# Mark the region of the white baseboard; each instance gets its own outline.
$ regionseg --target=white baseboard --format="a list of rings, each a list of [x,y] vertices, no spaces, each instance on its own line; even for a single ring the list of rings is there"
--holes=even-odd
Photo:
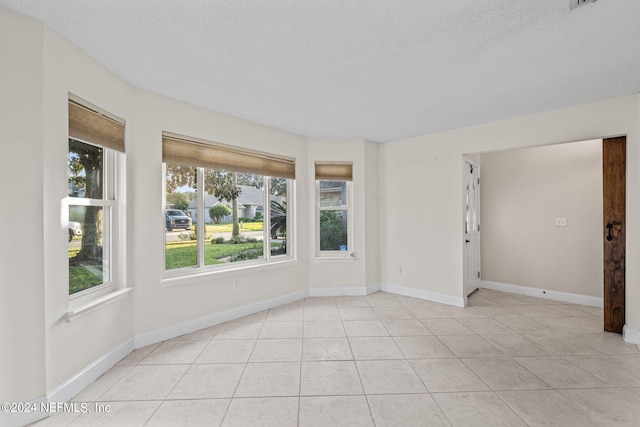
[[[381,290],[387,292],[461,307],[465,305],[463,298],[393,285],[375,285],[353,287],[313,288],[300,290],[292,293],[220,312],[152,331],[136,335],[101,357],[94,362],[59,386],[46,396],[35,399],[29,403],[39,408],[52,403],[63,403],[69,401],[135,349],[176,337],[202,329],[276,307],[308,297],[337,296],[365,296]],[[31,413],[0,413],[0,425],[10,427],[24,426],[49,416],[47,412],[33,412]]]
[[[626,324],[623,328],[623,339],[625,342],[638,345],[639,350],[640,348],[640,330],[628,328]]]
[[[21,427],[43,419],[50,415],[46,412],[39,411],[42,406],[47,406],[48,402],[47,397],[43,396],[27,402],[22,402],[23,406],[33,409],[28,411],[24,410],[17,411],[23,408],[16,408],[16,412],[10,412],[0,411],[0,426],[5,427]]]
[[[138,334],[134,337],[135,341],[135,348],[139,348],[183,335],[253,314],[305,298],[310,295],[308,289],[304,289],[299,291],[262,301],[234,308],[162,328],[148,332]]]
[[[320,288],[309,288],[309,297],[322,297],[345,296],[364,296],[369,295],[379,290],[379,285],[371,285],[364,287],[342,287]]]
[[[78,394],[98,378],[105,373],[131,352],[134,350],[134,338],[129,339],[101,357],[75,375],[70,378],[51,392],[47,396],[49,402],[58,403],[67,402]]]
[[[15,413],[0,413],[0,426],[24,426],[52,415],[48,411],[52,404],[63,403],[67,402],[77,395],[88,386],[114,366],[134,349],[134,339],[131,338],[126,341],[96,360],[76,374],[74,375],[45,396],[33,400],[28,403],[29,407],[36,409],[35,411]]]
[[[548,290],[511,284],[496,282],[482,280],[480,283],[480,288],[482,288],[528,296],[529,296],[552,300],[601,308],[603,307],[603,299],[601,298],[577,294]]]
[[[380,290],[394,294],[406,296],[436,302],[459,307],[465,307],[465,297],[461,296],[456,296],[444,294],[428,291],[388,284],[381,284],[379,288]]]

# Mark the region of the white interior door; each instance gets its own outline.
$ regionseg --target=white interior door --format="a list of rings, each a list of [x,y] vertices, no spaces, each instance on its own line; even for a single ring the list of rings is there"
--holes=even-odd
[[[465,163],[465,251],[466,266],[465,279],[465,288],[467,296],[475,290],[479,288],[480,280],[480,168],[478,164],[467,159]]]

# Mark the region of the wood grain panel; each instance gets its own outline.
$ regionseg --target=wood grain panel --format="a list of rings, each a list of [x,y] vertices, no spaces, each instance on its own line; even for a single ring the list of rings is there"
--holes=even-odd
[[[625,256],[626,246],[625,219],[626,161],[626,137],[603,139],[603,183],[604,277],[604,330],[610,332],[621,333],[625,322]]]

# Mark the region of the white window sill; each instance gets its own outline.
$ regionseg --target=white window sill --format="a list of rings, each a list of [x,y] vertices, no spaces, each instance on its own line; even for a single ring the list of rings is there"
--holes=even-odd
[[[95,299],[83,305],[76,307],[72,310],[65,313],[66,321],[71,322],[92,312],[104,306],[124,298],[132,291],[132,288],[123,288],[109,293],[101,297]]]
[[[329,256],[316,256],[314,257],[314,261],[321,262],[353,262],[357,259],[355,255],[335,256],[327,255]]]
[[[163,288],[200,283],[204,280],[209,279],[214,279],[238,275],[251,272],[262,271],[293,266],[297,264],[297,259],[286,259],[286,260],[264,263],[254,264],[215,270],[203,270],[201,269],[196,272],[182,270],[178,273],[173,274],[169,272],[161,281],[161,287]]]

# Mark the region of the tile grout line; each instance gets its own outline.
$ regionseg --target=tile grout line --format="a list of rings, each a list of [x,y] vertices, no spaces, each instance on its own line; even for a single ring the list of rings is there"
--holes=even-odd
[[[635,364],[631,364],[631,358],[628,362],[619,359],[615,356],[638,355],[639,353],[631,353],[625,352],[623,347],[617,347],[609,348],[608,338],[597,341],[595,340],[599,334],[586,331],[581,333],[585,336],[580,339],[576,339],[568,334],[556,331],[540,332],[541,335],[544,334],[555,336],[565,336],[573,343],[577,344],[576,349],[584,349],[584,351],[580,351],[569,354],[558,354],[563,352],[557,348],[554,350],[555,345],[550,345],[552,341],[545,342],[547,345],[540,344],[527,336],[537,332],[523,332],[513,329],[513,332],[509,334],[502,333],[498,334],[480,334],[473,330],[471,335],[477,335],[479,339],[498,350],[503,355],[499,356],[459,356],[439,338],[447,336],[458,336],[445,334],[437,335],[422,322],[423,318],[418,318],[414,312],[408,308],[404,301],[396,299],[397,305],[374,307],[370,305],[374,302],[368,300],[364,297],[368,307],[360,307],[340,306],[339,301],[339,297],[331,297],[326,300],[326,307],[330,308],[335,307],[338,314],[339,324],[345,336],[340,338],[345,338],[351,355],[350,361],[356,369],[360,386],[368,408],[371,419],[376,426],[377,423],[372,410],[372,404],[370,400],[370,396],[381,395],[396,395],[400,396],[424,394],[431,396],[437,406],[447,421],[452,422],[434,396],[439,395],[463,393],[472,393],[471,391],[465,392],[431,392],[423,379],[418,373],[405,352],[398,343],[398,338],[403,337],[421,337],[421,334],[413,335],[392,334],[389,326],[381,316],[375,309],[379,308],[402,307],[410,312],[413,317],[410,319],[399,319],[402,320],[415,320],[427,330],[441,344],[451,352],[452,356],[444,358],[442,357],[427,357],[423,360],[448,359],[455,359],[472,372],[477,377],[480,382],[486,386],[488,390],[482,393],[490,393],[494,396],[498,397],[499,401],[506,405],[516,416],[528,425],[524,420],[507,401],[497,393],[506,392],[553,391],[559,393],[571,402],[575,406],[581,407],[578,402],[564,394],[562,391],[599,390],[609,390],[640,389],[640,386],[630,385],[617,385],[620,381],[613,383],[602,379],[601,375],[590,372],[596,368],[592,368],[588,364],[584,368],[570,359],[576,357],[588,357],[605,358],[608,363],[618,363],[634,372],[636,371],[640,372],[640,369],[636,368]],[[420,381],[426,392],[404,393],[367,393],[365,389],[358,363],[359,362],[367,362],[369,359],[356,360],[352,345],[352,339],[357,337],[353,335],[346,334],[345,321],[340,310],[342,308],[369,308],[375,315],[377,322],[382,325],[383,329],[392,340],[393,344],[399,349],[403,359],[371,359],[371,361],[397,361],[402,360],[409,365],[413,374]],[[544,388],[520,389],[493,390],[483,379],[478,376],[475,372],[464,360],[478,359],[479,358],[502,358],[514,361],[518,366],[538,380],[543,384],[549,385],[549,389]],[[143,357],[131,365],[122,365],[116,364],[116,366],[125,367],[122,372],[117,375],[115,381],[109,385],[97,395],[94,401],[99,402],[102,397],[129,376],[133,370],[143,367],[182,366],[187,365],[187,367],[175,384],[171,387],[164,398],[160,400],[152,400],[136,399],[117,401],[113,401],[121,403],[141,401],[150,402],[160,402],[143,423],[148,424],[158,412],[164,403],[170,401],[207,400],[211,398],[178,399],[170,399],[169,397],[190,370],[197,365],[213,365],[222,364],[217,362],[200,364],[195,362],[201,357],[205,350],[216,338],[222,328],[222,325],[209,340],[200,340],[201,341],[207,341],[205,345],[198,353],[192,361],[188,363],[169,363],[149,364],[143,362],[148,358],[164,343],[171,340],[167,340],[159,343]],[[599,386],[581,387],[585,382],[576,384],[576,387],[553,387],[520,362],[520,361],[529,358],[555,358],[565,362],[582,372],[598,380],[607,386]],[[302,376],[303,366],[304,361],[303,358],[305,341],[313,338],[306,335],[305,330],[305,326],[312,321],[307,319],[305,315],[305,308],[316,308],[313,303],[308,305],[303,302],[299,309],[302,311],[302,328],[300,340],[299,369],[298,373],[299,377],[297,397],[297,423],[300,424]],[[253,344],[246,361],[242,363],[243,367],[233,392],[220,419],[221,424],[229,415],[229,411],[234,399],[242,399],[244,398],[235,396],[239,387],[240,382],[255,351],[259,340],[268,341],[269,337],[261,339],[260,336],[265,327],[267,318],[270,310],[266,310],[261,320],[257,338],[253,340]],[[480,310],[476,310],[479,314],[483,315],[485,319],[490,319],[509,329],[512,329],[506,324],[498,319],[508,317],[500,310],[492,311],[488,314]],[[466,323],[464,323],[459,319],[471,319],[476,317],[459,317],[460,313],[452,309],[447,312],[448,317],[441,319],[447,319],[454,320],[466,327]],[[514,341],[500,340],[496,341],[500,346],[489,341],[488,337],[497,335],[512,336],[518,337],[521,341]],[[528,355],[530,348],[527,344],[533,344],[538,347],[539,351],[549,351],[548,355]],[[508,304],[503,305],[498,304],[492,307],[508,308],[507,309],[516,307]],[[573,316],[583,318],[598,317],[587,312],[584,316]],[[315,362],[327,362],[334,361],[334,359],[323,359],[325,358],[312,361]],[[337,398],[351,396],[349,395],[327,395],[325,396]],[[377,300],[375,304],[386,304],[386,298],[381,300]],[[524,340],[525,347],[513,347],[518,344]],[[502,343],[513,350],[502,350]],[[72,423],[78,420],[78,416],[68,421],[68,423]],[[325,307],[320,301],[317,307],[320,308]],[[270,363],[268,360],[263,362],[253,362],[257,364],[264,363]],[[570,316],[557,316],[559,320]],[[606,348],[615,352],[609,353],[605,352]],[[187,343],[193,340],[184,340],[181,344]],[[386,356],[387,351],[383,351],[380,355]],[[523,352],[527,352],[523,355],[519,355],[514,353]],[[524,318],[535,321],[535,320],[524,315]],[[429,304],[439,309],[439,305]],[[270,338],[287,340],[289,338]],[[222,398],[212,398],[210,399],[222,400]],[[368,338],[379,338],[376,335]],[[312,300],[312,297],[302,301]],[[490,297],[486,301],[492,301]],[[474,306],[470,303],[470,307],[474,308]],[[367,338],[367,336],[363,336],[360,338]],[[469,351],[465,349],[465,354]],[[574,349],[570,346],[569,350]],[[481,295],[480,298],[486,298]],[[101,386],[96,389],[100,390]],[[538,306],[534,304],[530,306]],[[176,348],[180,347],[176,344]]]

